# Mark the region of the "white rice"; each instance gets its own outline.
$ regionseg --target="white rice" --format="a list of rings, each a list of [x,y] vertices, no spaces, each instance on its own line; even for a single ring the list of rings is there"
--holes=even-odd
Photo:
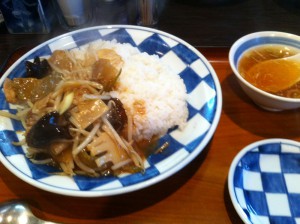
[[[133,136],[134,140],[149,139],[154,136],[159,136],[163,135],[171,128],[177,126],[182,129],[186,124],[188,115],[187,102],[187,97],[186,88],[182,79],[173,71],[171,67],[167,65],[156,55],[150,55],[146,53],[142,53],[136,48],[128,44],[121,44],[114,41],[98,41],[80,49],[75,51],[79,58],[83,55],[79,51],[91,52],[102,48],[114,49],[122,58],[124,62],[123,68],[117,84],[118,88],[114,91],[109,93],[111,96],[119,98],[123,104],[127,114],[131,114],[134,123]],[[146,113],[139,113],[135,105],[142,102]]]

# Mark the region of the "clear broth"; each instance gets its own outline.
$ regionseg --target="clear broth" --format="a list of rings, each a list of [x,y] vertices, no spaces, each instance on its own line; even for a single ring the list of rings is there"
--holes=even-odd
[[[300,50],[296,48],[290,47],[283,45],[274,45],[266,45],[255,47],[245,52],[242,56],[238,63],[238,70],[243,77],[249,82],[253,85],[263,90],[279,96],[287,97],[292,98],[300,98],[300,81],[294,85],[282,90],[276,91],[278,89],[285,88],[279,85],[283,85],[281,81],[277,80],[277,83],[272,83],[274,89],[265,87],[270,84],[270,78],[266,75],[264,79],[257,80],[258,75],[260,75],[256,73],[260,72],[271,73],[267,75],[269,75],[275,70],[282,69],[282,74],[285,74],[284,80],[288,77],[294,75],[295,77],[297,67],[292,64],[279,67],[274,63],[270,63],[271,59],[278,59],[286,57],[292,56],[300,52]],[[262,68],[262,70],[253,72],[254,66]],[[257,64],[268,61],[268,63],[260,64],[266,66],[256,66]]]

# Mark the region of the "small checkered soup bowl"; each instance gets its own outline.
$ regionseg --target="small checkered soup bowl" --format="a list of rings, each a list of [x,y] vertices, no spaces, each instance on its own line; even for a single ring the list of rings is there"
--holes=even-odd
[[[278,111],[291,109],[295,109],[300,107],[300,99],[284,97],[275,95],[262,90],[254,86],[244,79],[238,70],[238,64],[241,58],[246,51],[252,48],[265,45],[285,45],[286,47],[300,49],[300,36],[282,32],[268,31],[264,31],[262,32],[257,32],[246,35],[237,40],[231,47],[229,53],[229,62],[232,70],[240,85],[246,94],[259,106],[264,109],[271,111]]]
[[[300,143],[295,141],[284,139],[266,139],[250,144],[240,151],[234,159],[230,167],[228,178],[228,186],[231,199],[234,206],[241,219],[248,224],[279,223],[299,223],[300,217],[300,210],[299,206],[300,202]]]

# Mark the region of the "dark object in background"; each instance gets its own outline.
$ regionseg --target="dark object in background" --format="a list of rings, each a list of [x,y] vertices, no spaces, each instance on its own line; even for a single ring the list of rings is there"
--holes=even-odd
[[[90,0],[54,0],[52,1],[56,14],[57,18],[60,24],[64,29],[69,31],[78,29],[90,26],[92,26],[93,19],[94,15],[94,2],[96,1]]]
[[[274,0],[278,5],[284,8],[290,12],[298,14],[299,12],[300,14],[300,1],[298,0]]]
[[[234,4],[245,0],[174,0],[181,3],[183,3],[190,4],[198,6],[220,6]]]
[[[55,18],[55,14],[53,12],[52,2],[48,0],[0,0],[0,9],[3,15],[5,23],[9,32],[13,34],[16,33],[50,33]]]

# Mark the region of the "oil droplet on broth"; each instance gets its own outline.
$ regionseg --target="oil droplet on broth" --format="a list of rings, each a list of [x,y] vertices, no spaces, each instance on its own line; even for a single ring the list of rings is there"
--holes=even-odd
[[[245,52],[242,56],[238,64],[238,69],[242,76],[249,82],[253,85],[265,91],[279,95],[285,96],[282,90],[288,89],[294,84],[299,81],[299,73],[300,65],[294,62],[282,60],[279,62],[271,59],[278,59],[291,56],[297,54],[300,50],[295,48],[288,47],[283,45],[264,45],[262,46],[255,47]],[[282,92],[279,94],[277,92]]]

